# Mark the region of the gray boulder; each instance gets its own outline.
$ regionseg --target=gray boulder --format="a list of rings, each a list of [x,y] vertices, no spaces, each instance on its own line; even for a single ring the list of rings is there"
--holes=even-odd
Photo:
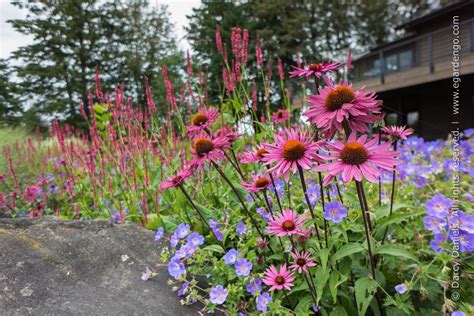
[[[144,229],[133,223],[116,224],[106,221],[75,221],[61,220],[50,216],[32,219],[0,219],[0,315],[172,315],[199,315],[199,306],[182,306],[179,299],[167,283],[168,275],[166,266],[157,266],[163,244],[153,241],[153,232]],[[140,279],[146,266],[159,273],[156,277],[145,282]]]

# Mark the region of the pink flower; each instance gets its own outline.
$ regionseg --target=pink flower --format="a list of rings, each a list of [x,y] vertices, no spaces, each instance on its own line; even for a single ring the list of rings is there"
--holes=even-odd
[[[269,187],[271,183],[271,182],[270,178],[265,175],[261,175],[257,176],[252,174],[251,177],[252,177],[252,181],[244,181],[242,182],[242,186],[249,192],[258,192],[263,190]]]
[[[275,172],[277,178],[284,174],[285,179],[288,180],[290,172],[295,173],[300,166],[304,171],[310,169],[313,161],[321,161],[316,152],[319,148],[318,144],[314,142],[310,136],[308,131],[304,132],[294,129],[289,129],[285,128],[276,135],[275,136],[275,143],[266,146],[268,153],[264,155],[263,159],[266,165],[276,163],[275,166],[270,169],[269,172]]]
[[[264,155],[268,153],[268,152],[263,146],[259,146],[256,148],[254,148],[252,152],[244,153],[240,154],[239,158],[241,163],[247,164],[251,163],[260,162],[263,160]]]
[[[308,102],[311,106],[309,110],[305,111],[303,114],[308,117],[309,121],[314,124],[319,128],[328,136],[332,136],[336,131],[343,131],[342,123],[345,119],[348,123],[349,127],[352,131],[363,132],[368,131],[367,124],[377,122],[381,117],[381,107],[382,101],[375,99],[375,92],[367,92],[362,89],[354,91],[351,84],[344,82],[335,84],[328,79],[325,87],[320,89],[319,94],[308,97]]]
[[[41,188],[37,186],[31,186],[27,188],[26,189],[24,192],[23,197],[28,203],[32,203],[33,202],[37,199],[40,192],[41,192]]]
[[[392,136],[392,137],[401,139],[406,140],[408,136],[412,134],[415,131],[411,128],[406,128],[406,126],[388,126],[383,128],[382,127],[382,131]]]
[[[297,212],[292,210],[288,209],[284,210],[273,219],[269,220],[266,230],[269,234],[275,235],[279,237],[295,235],[305,235],[302,229],[302,225],[307,217],[304,214],[298,217]]]
[[[190,164],[191,168],[195,168],[198,170],[202,169],[206,161],[209,159],[215,161],[225,158],[224,154],[223,149],[230,147],[229,141],[224,137],[218,137],[212,138],[205,134],[201,134],[194,139],[193,144],[191,148],[193,159]]]
[[[309,252],[305,251],[298,252],[297,250],[293,250],[295,251],[291,252],[291,256],[293,257],[293,261],[289,268],[295,271],[298,271],[299,273],[308,272],[308,268],[316,266],[316,263],[313,262],[314,258],[309,256],[311,255]]]
[[[400,163],[396,158],[398,153],[390,150],[391,143],[387,142],[378,145],[378,137],[367,142],[367,135],[363,135],[356,139],[356,134],[352,133],[349,137],[346,144],[344,144],[338,140],[333,144],[327,143],[331,155],[324,158],[334,161],[313,168],[314,171],[327,171],[323,184],[327,185],[338,175],[342,174],[342,180],[346,183],[352,180],[360,181],[364,178],[371,182],[377,182],[380,172],[379,168],[386,170],[393,170],[395,165]]]
[[[236,127],[223,127],[219,129],[214,133],[214,137],[224,137],[231,143],[232,143],[241,136],[244,134],[240,133],[237,133],[236,131]]]
[[[290,115],[286,109],[280,109],[272,115],[271,116],[271,120],[272,120],[274,124],[280,124],[280,123],[284,124],[290,117]]]
[[[185,170],[178,171],[178,172],[175,176],[167,178],[159,187],[163,190],[167,189],[171,187],[176,187],[182,183],[183,183],[185,179],[189,177],[192,173],[192,169],[183,169]]]
[[[291,287],[293,287],[293,282],[295,278],[292,273],[292,272],[288,270],[286,264],[280,266],[279,272],[272,264],[264,273],[263,283],[268,286],[271,286],[269,291],[286,289],[287,290],[291,290]]]
[[[330,60],[328,60],[327,63],[322,62],[318,64],[315,64],[305,65],[305,68],[293,67],[295,70],[291,72],[290,73],[290,77],[299,77],[306,76],[307,78],[313,75],[317,77],[321,77],[324,73],[332,72],[337,70],[341,67],[341,63],[334,63]]]
[[[218,110],[211,108],[208,109],[202,108],[199,113],[198,113],[192,118],[191,122],[187,127],[187,132],[188,136],[195,135],[199,133],[204,130],[209,129],[209,127],[217,121],[218,117]]]

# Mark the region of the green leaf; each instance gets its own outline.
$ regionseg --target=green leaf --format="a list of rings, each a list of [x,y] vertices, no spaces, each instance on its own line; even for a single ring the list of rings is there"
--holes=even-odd
[[[401,257],[410,259],[418,263],[419,262],[416,256],[411,253],[404,248],[399,246],[387,244],[386,244],[379,247],[375,249],[375,254],[384,255],[389,255],[397,257]]]
[[[329,270],[325,270],[321,268],[319,268],[315,274],[314,281],[316,285],[317,298],[318,304],[323,294],[323,290],[328,280],[329,276]]]
[[[343,275],[342,275],[336,271],[332,273],[329,279],[329,287],[333,300],[334,303],[336,303],[337,299],[337,289],[339,285],[343,283],[348,279],[347,276]]]
[[[220,253],[225,253],[224,249],[221,246],[217,245],[210,245],[205,247],[201,250],[206,251],[208,251]]]
[[[306,296],[299,300],[299,302],[295,309],[295,312],[298,314],[307,314],[309,310],[312,306],[313,305],[313,301],[311,297],[311,295],[307,296]]]
[[[346,316],[348,315],[346,311],[343,306],[337,306],[331,311],[330,315],[333,316]]]
[[[324,270],[328,269],[327,268],[328,258],[329,254],[329,250],[326,248],[324,248],[320,250],[319,255],[321,261],[321,265]]]
[[[367,309],[377,290],[378,285],[376,281],[372,279],[367,277],[362,277],[364,278],[358,279],[355,283],[355,293],[357,304],[358,315],[365,315]]]
[[[377,219],[388,216],[390,212],[390,205],[383,205],[376,210],[375,214]],[[393,207],[392,214],[398,210],[404,208],[406,208],[413,207],[409,205],[404,203],[394,203]]]
[[[335,265],[336,261],[352,254],[364,251],[365,249],[362,245],[355,243],[351,243],[343,246],[337,251],[331,259],[331,262]]]

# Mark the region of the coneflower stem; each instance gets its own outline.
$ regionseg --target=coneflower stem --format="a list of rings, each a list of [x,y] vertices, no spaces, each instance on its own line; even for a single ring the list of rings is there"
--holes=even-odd
[[[219,240],[214,232],[214,231],[210,226],[207,221],[201,213],[190,197],[182,184],[179,184],[178,186],[185,196],[190,203],[196,211],[204,223],[212,233],[221,247],[222,247],[225,252],[226,250],[223,243]]]
[[[317,237],[319,241],[321,248],[322,246],[321,238],[320,236],[319,229],[316,222],[316,218],[314,214],[313,208],[310,202],[309,195],[308,197],[307,190],[304,175],[303,169],[298,165],[298,169],[300,177],[301,183],[304,193],[306,201],[308,205],[313,222],[316,232]],[[327,240],[326,243],[327,245]]]
[[[285,295],[287,301],[289,305],[292,310],[294,309],[288,296],[287,293],[286,289],[283,288],[283,291]]]
[[[322,177],[321,172],[318,172],[318,178],[320,187],[320,191],[322,207],[323,212],[324,212],[325,204],[324,195],[324,191]],[[324,226],[325,242],[326,248],[328,248],[328,226],[327,222],[325,218],[323,218],[324,222]],[[306,193],[306,190],[305,191]]]
[[[261,238],[264,240],[265,238],[256,221],[246,206],[238,191],[232,183],[224,173],[214,161],[210,160],[213,165],[218,172],[231,188],[234,193],[238,199],[247,215],[251,221]],[[268,245],[269,250],[273,253],[274,253],[270,245]]]
[[[344,203],[341,192],[339,186],[337,182],[337,180],[335,180],[336,187],[338,195],[340,201],[344,206]]]
[[[275,184],[274,178],[272,174],[272,173],[269,172],[270,180],[271,178],[272,185],[275,191],[275,193],[274,191],[277,201],[280,211],[281,213],[282,211],[282,207],[278,192],[277,191]],[[267,164],[267,171],[270,168]]]
[[[396,170],[394,166],[394,169],[392,173],[392,179],[391,196],[390,203],[389,218],[392,214],[393,212],[394,196],[395,192],[396,174]],[[384,232],[383,237],[381,243],[383,245],[388,232],[388,226],[387,226]],[[397,140],[395,140],[393,146],[395,152],[397,149]]]
[[[313,301],[316,306],[317,304],[316,293],[316,289],[314,284],[311,272],[308,267],[308,271],[309,277],[305,276],[307,275],[303,273],[304,276],[310,290]],[[291,236],[288,236],[290,241],[292,245],[293,250],[296,251],[296,247],[294,242]]]
[[[379,207],[382,205],[382,187],[381,176],[379,176],[378,179],[378,191]],[[379,127],[378,132],[378,143],[380,146],[381,142],[381,130]]]
[[[264,198],[268,209],[270,213],[273,220],[275,220],[274,214],[269,202],[268,196],[266,191],[268,190],[264,189],[263,192]],[[285,250],[283,243],[280,237],[278,237],[278,239],[283,251]]]
[[[375,266],[375,262],[372,251],[370,238],[369,227],[367,219],[366,213],[368,213],[367,205],[365,201],[365,196],[363,192],[364,191],[363,187],[362,182],[355,180],[358,196],[362,212],[362,215],[364,223],[364,228],[367,242],[369,259],[372,274],[372,278],[376,281]],[[380,293],[377,289],[376,295],[376,299],[379,310],[382,315],[386,315],[384,310],[380,295]]]

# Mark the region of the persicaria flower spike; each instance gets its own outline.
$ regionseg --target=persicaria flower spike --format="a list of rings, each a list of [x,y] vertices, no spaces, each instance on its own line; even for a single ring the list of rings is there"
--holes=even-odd
[[[317,150],[319,150],[319,145],[311,139],[308,131],[303,132],[295,129],[284,129],[275,136],[275,142],[266,146],[268,153],[264,155],[263,159],[266,166],[275,162],[275,166],[270,169],[269,172],[274,172],[277,178],[278,177],[283,175],[287,181],[291,172],[296,173],[299,167],[305,170],[311,169],[313,161],[322,161],[317,154]]]
[[[304,235],[302,228],[304,222],[306,218],[304,214],[300,216],[293,210],[288,209],[284,210],[273,219],[270,219],[266,231],[270,234],[275,235],[279,237],[295,235]]]
[[[263,281],[264,284],[270,287],[269,291],[286,289],[287,290],[291,290],[291,287],[293,287],[293,282],[295,278],[292,273],[292,272],[288,270],[286,264],[280,266],[279,271],[272,265],[265,271]]]
[[[324,158],[333,161],[313,168],[314,171],[327,171],[323,184],[328,185],[336,176],[341,175],[344,184],[352,180],[360,181],[364,178],[371,182],[377,182],[380,175],[380,169],[389,170],[393,170],[395,166],[401,162],[396,159],[398,153],[391,150],[391,144],[389,141],[378,145],[378,137],[368,141],[367,135],[363,135],[356,139],[356,133],[352,133],[345,144],[337,140],[334,144],[327,143],[330,155]]]
[[[352,131],[363,132],[368,132],[368,125],[377,122],[381,117],[381,107],[382,101],[376,99],[375,92],[368,92],[362,89],[354,90],[351,84],[344,82],[336,84],[327,79],[327,85],[319,90],[319,94],[309,97],[308,102],[311,108],[303,113],[309,120],[313,124],[322,130],[325,135],[331,136],[337,131],[343,131],[343,121],[347,121],[349,127]]]

